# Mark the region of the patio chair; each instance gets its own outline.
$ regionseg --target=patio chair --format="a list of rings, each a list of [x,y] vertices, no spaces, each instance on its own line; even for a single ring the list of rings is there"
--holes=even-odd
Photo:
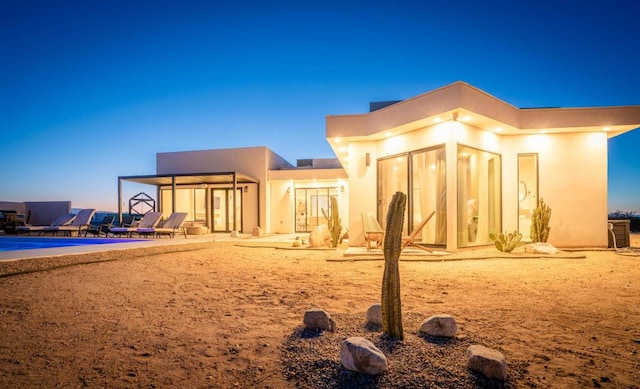
[[[187,212],[173,212],[167,219],[161,227],[138,227],[136,230],[137,233],[144,236],[153,235],[158,238],[164,235],[169,235],[172,239],[177,231],[182,230],[183,233],[186,239],[187,238],[186,231],[183,226],[184,223],[187,216]]]
[[[70,224],[75,218],[77,216],[71,213],[69,214],[64,214],[57,217],[50,225],[46,226],[34,226],[30,225],[18,226],[16,228],[16,233],[18,234],[22,233],[29,234],[32,232],[37,232],[40,236],[47,228],[59,226],[64,226]]]
[[[417,236],[421,231],[430,219],[435,215],[435,211],[434,211],[418,225],[418,227],[413,230],[410,235],[402,238],[401,251],[410,246],[422,250],[432,253],[432,250],[428,248],[421,245],[416,244],[414,241]]]
[[[361,213],[362,219],[366,245],[367,251],[372,251],[371,242],[374,241],[376,242],[376,247],[381,248],[384,240],[385,231],[381,227],[372,211],[367,213]]]
[[[89,232],[90,233],[95,236],[100,237],[101,233],[104,233],[106,238],[108,236],[109,230],[113,225],[114,219],[115,221],[115,216],[104,216],[102,220],[99,223],[90,225],[90,227],[85,230],[85,238]]]
[[[77,232],[79,237],[81,231],[86,230],[89,226],[92,218],[96,211],[95,209],[81,209],[71,223],[66,225],[58,226],[51,226],[44,229],[44,234],[51,232],[53,236],[61,232],[65,235],[71,236],[71,234]]]
[[[121,227],[110,227],[109,232],[115,235],[121,235],[125,234],[130,237],[131,237],[133,233],[136,233],[138,228],[150,228],[154,227],[159,223],[162,213],[160,212],[147,212],[142,218],[139,222],[137,226]]]

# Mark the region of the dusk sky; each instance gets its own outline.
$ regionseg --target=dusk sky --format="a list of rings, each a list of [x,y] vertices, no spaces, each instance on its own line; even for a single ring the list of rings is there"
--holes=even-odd
[[[72,200],[72,207],[117,210],[117,176],[155,174],[155,153],[235,147],[267,146],[294,164],[297,158],[334,158],[325,136],[325,115],[368,112],[368,102],[407,99],[461,79],[517,107],[571,107],[640,105],[640,2],[625,0],[567,2],[554,0],[518,1],[351,1],[291,2],[269,1],[64,1],[0,0],[0,201]],[[609,141],[609,210],[640,211],[640,129]],[[155,196],[154,187],[127,187],[126,198],[142,190]]]

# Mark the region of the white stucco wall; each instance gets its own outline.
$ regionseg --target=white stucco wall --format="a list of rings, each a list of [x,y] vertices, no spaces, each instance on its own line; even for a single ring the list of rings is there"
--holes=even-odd
[[[588,246],[607,247],[607,146],[606,133],[602,132],[559,134],[545,134],[504,137],[503,168],[503,223],[505,231],[517,229],[518,192],[517,169],[517,153],[538,153],[539,173],[539,194],[552,209],[550,224],[551,229],[549,242],[559,247],[583,247]]]

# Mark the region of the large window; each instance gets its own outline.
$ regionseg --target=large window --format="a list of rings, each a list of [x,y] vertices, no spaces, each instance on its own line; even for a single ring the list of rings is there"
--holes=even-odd
[[[459,145],[457,154],[458,180],[457,186],[458,192],[458,243],[458,247],[465,247],[490,244],[489,233],[494,232],[501,232],[501,159],[499,155]]]
[[[427,244],[446,245],[446,223],[447,218],[446,201],[446,155],[444,145],[433,148],[417,151],[378,160],[378,219],[382,226],[386,229],[386,218],[390,201],[394,193],[398,191],[405,193],[408,197],[404,221],[404,235],[409,234],[419,227],[423,221],[433,215],[429,221],[422,228],[415,241]]]
[[[206,222],[206,188],[176,188],[175,192],[176,196],[176,212],[187,212],[188,215],[186,219],[188,221],[199,222]],[[172,213],[172,190],[169,188],[161,188],[161,200],[163,215],[166,218]]]
[[[338,196],[338,188],[334,187],[329,187],[325,188],[299,188],[295,189],[295,194],[296,232],[308,232],[318,225],[327,224],[327,221],[322,211],[331,213],[330,204],[330,197]]]

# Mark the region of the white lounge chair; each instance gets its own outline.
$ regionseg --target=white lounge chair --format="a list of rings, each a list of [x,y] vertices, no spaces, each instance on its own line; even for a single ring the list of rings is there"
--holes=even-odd
[[[137,228],[150,228],[154,227],[159,223],[162,213],[160,212],[147,212],[139,222],[137,226],[125,227],[114,227],[110,228],[109,232],[115,235],[120,235],[127,234],[127,236],[131,237],[133,233],[137,232]]]
[[[57,217],[50,225],[46,226],[31,226],[33,225],[17,226],[16,229],[16,233],[20,234],[21,233],[29,234],[33,232],[38,232],[39,235],[43,233],[47,228],[59,226],[64,226],[70,224],[75,218],[77,216],[71,213],[69,214],[64,214]]]
[[[144,236],[150,235],[154,235],[159,238],[162,235],[169,235],[172,239],[177,231],[182,230],[182,231],[186,239],[186,232],[183,225],[187,216],[187,212],[175,212],[170,215],[162,226],[163,227],[150,227],[148,228],[139,226],[136,230],[137,233]]]
[[[80,232],[89,228],[91,220],[96,211],[95,209],[81,209],[72,222],[66,225],[58,226],[51,226],[44,229],[45,234],[49,232],[53,235],[56,235],[61,232],[65,235],[71,236],[71,234],[77,232],[80,237]]]

